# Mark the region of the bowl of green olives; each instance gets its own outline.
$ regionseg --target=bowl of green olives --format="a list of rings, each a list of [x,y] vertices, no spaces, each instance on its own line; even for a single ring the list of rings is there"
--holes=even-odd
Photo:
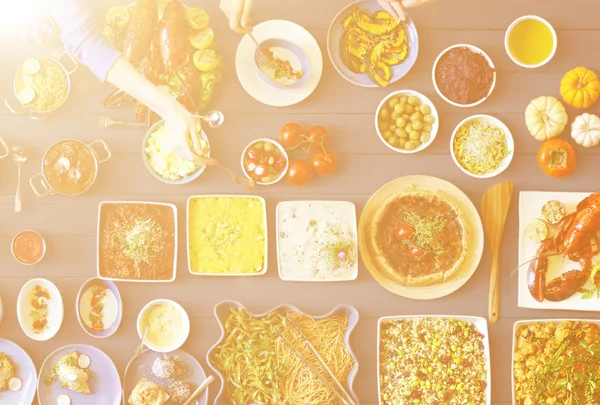
[[[439,117],[436,109],[432,101],[421,93],[410,90],[401,90],[392,93],[385,97],[378,107],[375,118],[375,125],[378,136],[387,147],[399,153],[409,154],[421,151],[428,147],[436,137],[439,127]]]

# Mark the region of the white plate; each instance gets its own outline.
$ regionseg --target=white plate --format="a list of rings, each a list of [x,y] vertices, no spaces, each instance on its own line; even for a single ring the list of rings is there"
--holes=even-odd
[[[515,153],[515,146],[512,134],[509,128],[499,119],[489,115],[480,114],[468,117],[459,123],[453,131],[450,142],[450,150],[453,161],[459,168],[462,172],[472,177],[481,179],[490,178],[497,176],[506,170],[512,161]],[[504,159],[499,167],[495,171],[481,175],[474,174],[465,169],[458,161],[454,152],[454,140],[460,128],[464,125],[470,122],[475,122],[473,121],[482,122],[486,122],[502,129],[506,135],[507,147],[510,153]]]
[[[277,88],[266,83],[260,78],[254,68],[256,46],[249,36],[244,36],[239,44],[236,55],[236,69],[239,80],[246,92],[258,101],[264,104],[277,107],[282,107],[296,104],[307,98],[316,88],[321,78],[323,69],[323,58],[318,44],[314,37],[304,28],[293,22],[281,20],[271,20],[256,25],[253,30],[253,34],[259,43],[272,38],[284,39],[293,42],[304,50],[310,60],[311,68],[311,76],[305,85],[297,89]]]
[[[382,100],[377,109],[375,117],[375,128],[380,140],[382,141],[385,146],[396,152],[403,154],[411,154],[419,152],[430,146],[436,138],[439,128],[439,115],[433,102],[426,96],[418,92],[411,90],[402,90],[393,92],[388,95]],[[393,96],[406,96],[408,97],[413,96],[418,98],[422,104],[426,104],[430,106],[432,116],[435,117],[435,121],[432,125],[432,129],[430,133],[430,140],[426,143],[413,150],[400,149],[390,145],[384,138],[379,128],[379,116],[382,108]]]
[[[568,213],[573,212],[577,204],[592,193],[556,192],[521,192],[519,203],[519,265],[534,258],[539,245],[529,240],[525,235],[525,228],[530,219],[541,217],[541,210],[546,201],[557,200],[563,203]],[[527,286],[527,276],[529,264],[519,267],[518,284],[518,306],[524,308],[567,310],[590,311],[600,311],[600,300],[595,296],[589,299],[581,299],[581,293],[577,293],[564,301],[556,302],[545,300],[541,303],[533,298]],[[546,283],[568,270],[581,268],[580,264],[572,262],[562,255],[548,258],[549,262]],[[600,263],[600,255],[595,257],[595,263]],[[591,282],[587,283],[585,288],[591,288]],[[549,232],[553,232],[551,227]]]
[[[46,341],[54,337],[60,329],[63,322],[64,314],[64,307],[62,297],[57,287],[49,280],[40,278],[36,278],[29,281],[23,286],[19,294],[17,302],[17,315],[19,323],[24,333],[33,340],[38,341]],[[42,334],[34,334],[32,327],[32,320],[30,313],[32,309],[30,301],[30,294],[37,284],[49,291],[50,297],[48,304],[47,329]]]
[[[512,398],[512,404],[517,404],[515,396],[515,391],[514,364],[514,357],[516,342],[516,336],[517,328],[521,326],[527,326],[534,323],[550,323],[573,322],[577,322],[592,323],[597,325],[600,327],[600,320],[574,319],[543,319],[541,320],[536,320],[516,321],[513,327],[512,340],[511,367],[511,376]]]
[[[340,201],[287,201],[278,203],[276,214],[277,255],[278,263],[278,268],[279,276],[282,280],[289,281],[316,282],[325,282],[348,281],[355,280],[358,275],[358,251],[356,209],[354,204],[350,202]],[[341,213],[344,208],[350,228],[354,234],[354,238],[356,249],[355,265],[349,275],[345,277],[338,278],[316,279],[312,277],[302,278],[304,277],[291,277],[285,274],[285,269],[282,264],[282,246],[280,235],[281,225],[280,221],[281,209],[287,206],[307,206],[309,205],[334,210]],[[300,235],[305,234],[304,230],[298,227],[296,230]],[[321,222],[326,219],[324,215],[318,218]],[[296,225],[300,226],[301,222]],[[312,268],[306,270],[310,271]]]
[[[486,366],[487,370],[486,404],[487,405],[491,404],[491,372],[490,347],[487,320],[481,317],[463,316],[441,315],[411,315],[409,316],[389,316],[379,318],[377,330],[377,360],[378,402],[380,404],[381,394],[379,380],[380,382],[380,348],[381,326],[383,321],[392,320],[408,320],[431,319],[454,319],[458,321],[464,321],[474,324],[479,332],[484,336],[483,340]]]
[[[199,276],[226,277],[232,277],[257,276],[265,274],[267,272],[268,262],[268,235],[266,207],[266,202],[264,198],[258,196],[248,195],[197,195],[195,196],[190,196],[187,201],[186,208],[186,240],[188,263],[188,270],[192,275]],[[194,273],[191,269],[190,245],[189,222],[190,202],[194,199],[203,199],[205,198],[251,198],[260,200],[263,207],[263,212],[265,236],[264,266],[261,272],[246,274],[232,274],[210,273]]]
[[[155,202],[137,201],[103,201],[99,203],[98,211],[97,246],[97,277],[103,280],[138,283],[159,283],[172,282],[176,279],[177,269],[178,236],[177,207],[173,204]],[[128,279],[124,279],[103,277],[100,273],[100,240],[101,220],[102,206],[106,204],[123,204],[127,205],[134,204],[160,205],[169,207],[173,210],[174,224],[174,247],[175,255],[174,253],[173,273],[172,278],[167,280],[148,280]]]

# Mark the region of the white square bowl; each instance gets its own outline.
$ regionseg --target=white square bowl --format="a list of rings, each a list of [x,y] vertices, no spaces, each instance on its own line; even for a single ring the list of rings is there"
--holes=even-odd
[[[103,201],[99,203],[98,214],[97,241],[97,277],[103,280],[138,283],[159,283],[172,282],[176,279],[178,250],[178,232],[177,207],[173,204],[156,202],[136,201]],[[173,211],[174,223],[174,251],[173,274],[172,278],[167,280],[140,280],[103,277],[100,273],[100,232],[102,207],[108,204],[114,204],[129,205],[136,204],[157,205],[170,207]]]
[[[359,260],[358,249],[358,237],[356,213],[356,208],[354,203],[345,201],[324,201],[289,201],[281,202],[277,205],[276,214],[276,228],[277,254],[278,272],[280,279],[285,281],[302,282],[330,282],[353,281],[358,277],[358,264]],[[337,279],[326,279],[322,280],[313,278],[301,279],[289,278],[284,275],[281,260],[281,253],[282,249],[280,243],[280,208],[293,204],[300,205],[321,205],[319,204],[341,205],[350,206],[353,212],[353,216],[350,225],[354,234],[355,249],[356,258],[354,267],[349,277]]]
[[[380,363],[381,326],[384,321],[395,320],[412,320],[435,319],[451,319],[468,322],[474,324],[479,332],[485,337],[483,339],[485,359],[487,371],[487,375],[486,400],[485,405],[491,405],[491,371],[490,348],[488,327],[486,319],[481,317],[467,316],[437,315],[409,315],[407,316],[389,316],[379,318],[377,329],[377,387],[378,399],[377,403],[381,405]]]
[[[250,277],[263,275],[267,272],[268,264],[268,236],[266,203],[265,199],[259,196],[249,195],[197,195],[195,196],[190,196],[187,201],[186,206],[186,242],[188,262],[188,269],[189,273],[195,276],[229,277],[243,277],[250,276]],[[245,274],[230,274],[208,273],[194,273],[191,269],[190,244],[189,225],[189,210],[191,201],[195,199],[205,199],[208,198],[229,198],[252,199],[256,199],[261,202],[263,210],[265,240],[264,261],[263,269],[259,273]]]

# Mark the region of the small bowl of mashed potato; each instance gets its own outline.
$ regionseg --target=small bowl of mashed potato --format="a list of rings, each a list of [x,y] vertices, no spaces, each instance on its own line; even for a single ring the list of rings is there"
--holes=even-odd
[[[165,299],[159,299],[149,302],[140,312],[137,319],[137,331],[140,339],[144,339],[144,344],[150,349],[156,352],[165,353],[171,352],[177,350],[186,342],[190,332],[190,322],[188,314],[182,306],[173,301]]]
[[[142,152],[144,162],[148,170],[154,177],[163,182],[169,184],[186,184],[198,178],[206,169],[206,165],[198,165],[193,162],[184,160],[178,157],[172,150],[170,146],[169,136],[165,126],[165,122],[161,120],[156,123],[149,129],[144,138]],[[202,157],[210,158],[210,147],[208,139],[204,131],[199,127],[200,134],[201,152]]]

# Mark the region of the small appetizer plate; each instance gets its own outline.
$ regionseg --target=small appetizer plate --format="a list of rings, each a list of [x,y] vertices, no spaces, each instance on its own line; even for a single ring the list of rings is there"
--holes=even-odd
[[[243,37],[237,49],[235,62],[238,79],[248,94],[261,103],[276,107],[290,106],[298,103],[310,96],[319,84],[323,71],[323,57],[318,43],[308,30],[293,22],[282,20],[271,20],[260,23],[253,28],[253,34],[259,43],[275,38],[291,42],[300,47],[307,56],[310,67],[310,76],[302,86],[297,88],[281,87],[276,87],[266,83],[257,72],[255,68],[255,55],[257,47],[248,34]]]
[[[58,396],[67,395],[71,400],[73,405],[84,404],[121,405],[121,382],[119,374],[111,358],[102,351],[94,346],[76,344],[63,347],[50,354],[43,363],[38,378],[37,394],[39,403],[48,405],[55,404]],[[56,376],[49,382],[49,377],[53,375],[53,368],[63,356],[75,351],[80,355],[87,355],[91,361],[89,368],[90,375],[88,381],[90,394],[75,392],[67,388],[62,388]]]
[[[138,382],[144,378],[161,386],[168,390],[168,386],[175,382],[182,382],[190,384],[194,390],[205,381],[207,377],[201,365],[193,356],[181,349],[171,352],[163,354],[146,349],[131,359],[126,368],[123,380],[123,403],[127,404],[133,390]],[[181,373],[174,380],[168,380],[160,379],[151,372],[156,359],[166,354],[176,360],[181,369]],[[208,402],[208,388],[196,401],[190,405],[206,405]]]
[[[57,287],[49,280],[40,278],[36,278],[29,281],[23,286],[19,294],[17,302],[17,315],[19,323],[24,333],[33,340],[38,341],[45,341],[54,337],[58,332],[62,326],[64,315],[64,310],[63,299]],[[33,324],[44,318],[46,319],[46,324],[41,326],[43,332],[39,333],[34,332]],[[36,288],[40,288],[43,295],[49,295],[49,298],[41,296],[34,296]],[[34,307],[32,304],[33,299],[38,307]],[[37,315],[35,319],[33,315]],[[44,317],[45,311],[47,313]]]
[[[491,396],[491,368],[490,345],[488,327],[486,319],[481,317],[467,316],[437,315],[410,315],[408,316],[388,316],[379,318],[377,329],[377,381],[380,381],[380,373],[381,355],[380,351],[381,343],[381,334],[382,322],[395,320],[404,321],[432,319],[453,319],[457,321],[463,321],[475,325],[479,333],[483,335],[484,354],[487,371],[486,401],[484,405],[492,405]],[[382,398],[381,397],[381,386],[378,382],[378,398]],[[377,403],[382,404],[381,399]]]
[[[452,158],[454,162],[462,172],[474,178],[483,179],[496,177],[507,169],[511,163],[515,153],[515,146],[514,139],[510,130],[501,120],[489,115],[480,114],[468,117],[459,123],[453,131],[450,142],[450,149]],[[471,173],[460,164],[454,152],[454,142],[458,132],[462,126],[472,122],[488,123],[501,129],[504,131],[506,138],[508,154],[501,163],[499,167],[495,171],[481,175]]]
[[[0,337],[0,352],[8,356],[16,370],[15,377],[19,378],[23,384],[20,390],[14,392],[9,390],[0,392],[0,403],[14,405],[30,405],[34,399],[36,391],[37,374],[35,366],[32,360],[26,352],[19,346],[13,342]]]
[[[444,49],[438,56],[433,64],[432,73],[432,79],[435,90],[442,99],[451,105],[462,108],[467,108],[476,106],[482,103],[489,98],[494,91],[497,79],[497,74],[495,66],[491,58],[481,49],[475,46],[468,44],[456,44]],[[448,99],[441,91],[438,86],[436,79],[436,74],[437,66],[442,56],[454,48],[459,48],[463,47],[467,48],[473,52],[478,53],[483,55],[493,70],[493,81],[488,93],[485,97],[471,104],[459,104]]]
[[[117,287],[113,282],[96,278],[91,278],[83,284],[77,295],[76,306],[76,311],[79,323],[84,331],[89,335],[96,338],[106,338],[113,335],[119,327],[121,322],[123,313],[121,296]],[[95,311],[92,302],[96,305],[97,309]]]
[[[271,38],[260,44],[260,48],[256,47],[255,58],[255,69],[258,75],[269,85],[282,89],[282,88],[293,89],[299,88],[306,84],[310,77],[311,71],[310,61],[303,49],[294,43],[288,40],[276,38]],[[301,76],[296,81],[289,83],[279,83],[264,72],[261,68],[261,62],[271,62],[262,56],[261,48],[265,52],[272,48],[280,48],[284,49],[297,60],[295,64],[290,58],[291,65],[293,68],[297,64],[301,70]]]
[[[171,300],[165,299],[158,299],[150,302],[143,307],[138,316],[137,321],[137,330],[139,338],[143,339],[143,343],[150,349],[156,352],[163,353],[171,352],[177,350],[186,342],[190,332],[190,320],[188,315],[184,308],[179,304]],[[151,309],[161,305],[172,306],[181,317],[182,325],[181,335],[176,342],[169,346],[160,346],[150,340],[151,330],[152,325],[147,325],[148,330],[147,334],[143,325],[145,318],[148,316]],[[161,331],[167,329],[167,324],[160,328]],[[164,320],[164,316],[157,316],[160,320]]]

